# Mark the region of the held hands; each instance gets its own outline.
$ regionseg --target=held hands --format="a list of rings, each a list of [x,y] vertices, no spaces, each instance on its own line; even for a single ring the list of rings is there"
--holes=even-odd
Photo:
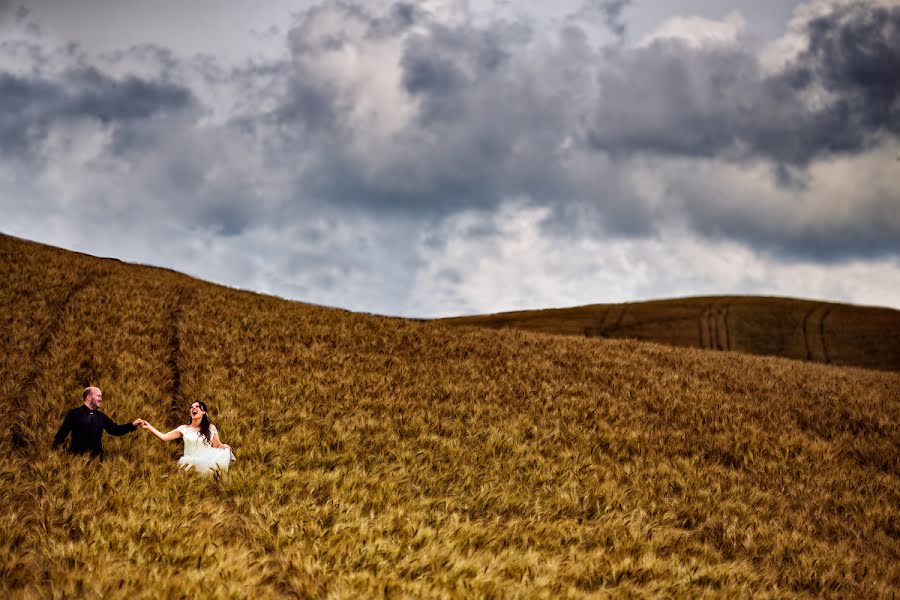
[[[148,429],[150,425],[149,424],[146,420],[139,418],[134,420],[132,424],[136,427],[138,427],[144,429]]]

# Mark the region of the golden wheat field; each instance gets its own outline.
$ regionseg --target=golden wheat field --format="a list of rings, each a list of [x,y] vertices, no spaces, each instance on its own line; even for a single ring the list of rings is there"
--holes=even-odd
[[[522,598],[643,597],[893,598],[900,589],[900,374],[632,341],[470,328],[350,313],[214,286],[173,272],[90,257],[0,236],[4,421],[8,424],[0,450],[3,512],[0,518],[0,596],[7,598],[146,597],[276,598]],[[106,460],[92,461],[50,449],[53,435],[87,383],[105,391],[104,412],[120,423],[142,416],[164,431],[186,421],[189,402],[201,399],[238,460],[223,478],[208,481],[176,470],[181,442],[162,443],[143,431],[104,439]]]

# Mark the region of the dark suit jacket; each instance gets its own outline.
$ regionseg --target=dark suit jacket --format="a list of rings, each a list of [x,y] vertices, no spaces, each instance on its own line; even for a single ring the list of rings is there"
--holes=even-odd
[[[104,430],[111,435],[120,436],[131,432],[137,429],[132,423],[116,424],[100,410],[90,410],[85,404],[70,411],[56,435],[53,442],[54,448],[60,445],[71,432],[72,436],[69,452],[75,454],[82,454],[89,451],[92,456],[102,456],[103,450],[101,437]]]

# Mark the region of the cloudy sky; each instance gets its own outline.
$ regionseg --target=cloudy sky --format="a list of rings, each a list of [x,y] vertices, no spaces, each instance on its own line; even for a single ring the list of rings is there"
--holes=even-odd
[[[0,232],[84,252],[176,269],[207,280],[295,299],[381,314],[428,317],[705,294],[789,295],[900,308],[900,0],[565,0],[549,4],[513,0],[337,1],[109,0],[0,0]]]

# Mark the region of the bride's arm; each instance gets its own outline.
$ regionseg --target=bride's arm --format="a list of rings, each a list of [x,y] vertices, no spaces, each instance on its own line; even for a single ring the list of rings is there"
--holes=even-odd
[[[215,430],[213,437],[212,443],[213,447],[217,448],[221,448],[231,450],[231,448],[229,445],[221,443],[217,430]]]
[[[148,422],[145,421],[141,428],[149,430],[152,433],[158,438],[163,441],[171,441],[182,437],[182,433],[179,429],[175,429],[168,432],[164,434],[155,428]]]

